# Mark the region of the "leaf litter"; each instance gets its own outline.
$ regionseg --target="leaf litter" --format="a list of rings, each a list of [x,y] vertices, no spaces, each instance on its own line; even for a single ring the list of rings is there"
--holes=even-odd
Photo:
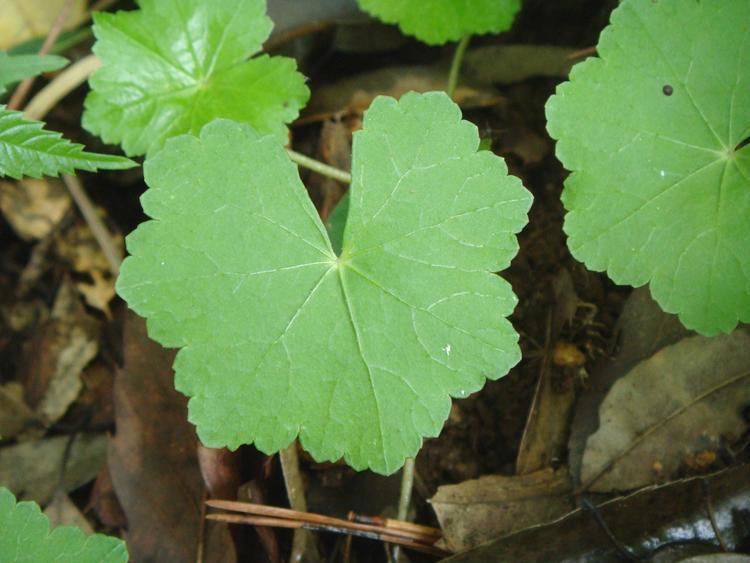
[[[526,81],[506,83],[507,76],[492,76],[490,85],[484,81],[474,82],[468,93],[481,101],[466,108],[467,114],[479,127],[481,137],[489,139],[494,151],[507,157],[511,172],[521,176],[537,197],[530,226],[520,237],[522,252],[507,274],[521,300],[512,320],[520,332],[524,360],[504,381],[490,384],[484,391],[457,402],[451,410],[447,427],[439,438],[428,441],[417,459],[419,479],[415,495],[418,521],[438,525],[423,499],[433,497],[438,487],[499,473],[506,487],[522,488],[524,477],[514,477],[517,467],[525,467],[523,474],[541,468],[543,473],[563,471],[569,461],[573,480],[579,479],[583,447],[570,447],[570,460],[559,446],[555,446],[531,423],[526,429],[530,441],[540,447],[517,458],[522,433],[537,381],[554,391],[583,396],[576,407],[573,431],[585,440],[597,431],[599,406],[617,378],[607,380],[607,372],[618,369],[620,377],[671,344],[683,342],[686,334],[674,335],[671,340],[662,336],[671,321],[648,322],[650,313],[641,313],[638,332],[624,326],[615,335],[611,358],[595,361],[588,352],[593,339],[599,339],[589,320],[603,324],[611,330],[619,314],[625,292],[612,287],[598,275],[584,272],[567,254],[560,232],[559,185],[563,173],[550,157],[549,142],[539,124],[543,118],[538,109],[555,84],[545,76],[563,75],[566,71],[553,49],[546,63],[541,59],[537,68],[511,79]],[[88,499],[97,509],[83,513],[100,530],[102,525],[115,532],[124,530],[124,515],[117,512],[120,499],[139,499],[140,491],[116,494],[107,483],[105,460],[101,453],[102,434],[93,440],[93,456],[74,443],[90,444],[90,433],[79,434],[81,412],[90,412],[99,428],[111,428],[111,415],[106,415],[106,402],[92,397],[109,395],[105,373],[111,377],[122,357],[118,346],[124,309],[116,300],[111,306],[112,321],[91,300],[86,307],[88,317],[95,319],[101,339],[99,354],[80,376],[102,382],[96,395],[87,395],[87,383],[48,435],[31,441],[13,442],[5,434],[0,445],[0,467],[4,462],[13,468],[0,473],[0,482],[37,491],[41,500],[64,498],[59,491],[61,465],[65,459],[66,475],[64,486],[80,513]],[[81,292],[80,284],[97,284],[94,272],[106,272],[81,236],[71,233],[55,214],[51,221],[59,230],[39,230],[48,233],[34,246],[44,258],[43,267],[23,293],[16,294],[18,272],[25,268],[32,243],[23,241],[0,221],[0,236],[4,250],[0,272],[0,310],[6,323],[0,322],[1,382],[19,415],[7,417],[22,435],[37,423],[24,408],[23,390],[14,379],[15,373],[4,368],[18,364],[19,343],[29,339],[47,320],[61,282],[68,274]],[[357,507],[357,499],[365,494],[380,477],[370,474],[356,478],[347,470],[333,464],[315,464],[303,455],[301,463],[308,493],[314,490],[316,511],[346,516],[346,508]],[[555,545],[535,530],[548,530],[548,535],[570,537],[574,546],[590,544],[596,553],[612,553],[613,546],[590,512],[583,511],[564,520],[510,536],[526,550],[522,552],[493,551],[488,561],[508,553],[523,553],[522,560],[532,560],[544,544]],[[744,425],[738,431],[725,433],[721,443],[684,452],[676,472],[662,471],[658,481],[712,470],[743,456]],[[740,541],[737,522],[726,516],[725,499],[734,496],[737,509],[744,510],[744,475],[731,470],[717,478],[708,476],[709,483],[725,483],[710,493],[722,535],[732,547]],[[138,219],[135,198],[141,189],[137,172],[127,175],[127,182],[117,194],[101,192],[100,199],[107,222],[127,232]],[[706,498],[698,494],[694,512],[679,501],[686,496],[683,482],[678,482],[676,491],[659,498],[657,504],[664,507],[664,520],[682,514],[680,529],[687,537],[715,541],[711,533],[694,537],[691,526],[698,526],[702,534],[712,526],[706,519]],[[586,32],[574,32],[581,21],[602,22],[601,14],[560,27],[559,9],[550,5],[544,9],[557,16],[546,24],[570,45],[586,46],[595,43],[596,22]],[[481,498],[463,505],[467,517],[452,515],[453,523],[445,528],[446,536],[459,543],[471,535],[471,510],[482,510]],[[279,467],[250,448],[243,448],[238,452],[246,480],[250,457],[254,473],[278,479]],[[541,364],[564,340],[586,355],[584,361],[549,361],[553,367],[545,379],[540,379]],[[314,154],[320,140],[319,131],[312,122],[293,128],[294,145]],[[604,506],[602,514],[618,539],[647,553],[659,543],[641,544]],[[386,514],[397,498],[397,485],[376,493],[376,502],[361,504]],[[402,69],[395,76],[404,84],[425,82],[418,69],[431,67],[431,63]],[[355,115],[364,107],[351,101],[351,96],[343,95],[326,106],[327,113],[355,107]],[[640,520],[644,510],[627,499],[611,501],[632,520]],[[570,278],[564,298],[556,297],[550,288],[566,269]],[[489,49],[475,72],[473,60],[466,75],[492,70],[493,53]],[[378,552],[365,540],[354,540],[353,551],[359,554]],[[549,312],[558,308],[560,321],[554,320],[549,346],[546,341]],[[548,420],[558,420],[558,413],[539,407],[531,410]],[[594,303],[597,312],[588,319],[578,303]],[[634,338],[643,340],[639,353],[625,354]],[[538,506],[538,514],[551,507],[532,497],[527,506]],[[97,486],[101,490],[91,497],[87,486],[98,473]],[[349,490],[340,503],[331,503],[339,487]],[[594,413],[585,427],[579,423],[582,409]],[[236,476],[222,489],[224,497],[236,484]],[[494,532],[487,526],[476,526],[490,540]],[[145,386],[128,391],[134,398],[151,387]],[[65,446],[70,435],[76,435],[71,450],[65,455]],[[52,253],[42,253],[44,240],[52,241]],[[661,486],[635,494],[662,494]],[[283,502],[283,495],[269,495],[264,497],[276,503]],[[477,551],[469,551],[467,560],[481,561]],[[411,64],[415,59],[393,59],[398,65]],[[63,235],[67,249],[54,250]],[[501,489],[491,487],[486,494],[501,496]],[[345,78],[347,72],[335,70],[333,79]],[[429,69],[430,80],[441,76],[436,70]],[[82,258],[74,258],[74,249],[84,249]],[[390,83],[384,78],[378,88],[388,89]],[[598,398],[591,402],[587,397],[598,390]],[[499,44],[499,48],[512,55],[513,50]],[[98,302],[108,301],[104,289]],[[238,546],[246,542],[249,534],[243,534]],[[626,489],[625,480],[614,488]],[[540,145],[536,137],[545,139],[546,145]],[[529,78],[531,71],[542,78]],[[318,188],[311,188],[314,201]],[[576,531],[567,531],[571,521]],[[336,548],[345,550],[345,541]],[[24,295],[13,303],[14,295]],[[73,264],[88,264],[74,269]],[[169,540],[169,531],[162,538]],[[407,45],[401,52],[413,48]]]

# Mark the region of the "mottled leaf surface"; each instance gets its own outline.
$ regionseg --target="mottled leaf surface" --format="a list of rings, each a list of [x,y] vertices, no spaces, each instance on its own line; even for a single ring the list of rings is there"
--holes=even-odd
[[[547,105],[548,130],[558,140],[557,155],[571,173],[564,186],[563,201],[568,213],[564,222],[571,252],[591,269],[606,272],[616,283],[640,286],[648,283],[655,299],[665,311],[678,314],[685,325],[707,335],[730,331],[740,321],[750,321],[750,145],[746,144],[750,133],[750,4],[745,0],[708,1],[652,0],[624,0],[612,15],[612,24],[603,31],[598,47],[599,58],[591,58],[573,68],[570,81],[560,86]]]
[[[391,473],[419,449],[423,436],[437,436],[450,409],[450,397],[463,397],[483,386],[485,379],[503,376],[520,358],[516,333],[506,318],[517,302],[508,283],[493,273],[506,268],[518,249],[515,234],[524,226],[531,197],[516,178],[510,177],[502,159],[486,151],[478,152],[479,138],[475,126],[461,119],[460,109],[444,93],[408,94],[400,100],[378,97],[366,114],[363,131],[355,133],[350,210],[338,257],[294,167],[274,137],[258,134],[249,127],[223,120],[208,124],[199,137],[176,137],[145,163],[146,181],[150,187],[141,201],[152,220],[141,225],[127,240],[129,253],[118,282],[118,291],[135,311],[148,318],[150,335],[164,345],[181,348],[175,362],[177,388],[191,397],[188,413],[205,445],[233,447],[253,442],[266,453],[283,448],[298,436],[315,458],[333,460],[343,457],[355,468]]]
[[[39,562],[80,563],[127,563],[128,555],[124,542],[116,538],[99,534],[87,535],[74,526],[61,526],[50,530],[49,521],[36,503],[30,501],[18,502],[8,489],[0,487],[0,558],[4,563]]]
[[[510,28],[521,5],[522,0],[358,0],[360,6],[366,11],[386,22],[398,25],[404,33],[414,36],[427,44],[441,44],[451,41],[456,41],[467,35],[474,34],[499,33]]]
[[[85,102],[83,126],[109,143],[120,143],[128,155],[139,155],[163,144],[166,138],[185,133],[198,134],[203,125],[216,118],[226,118],[251,125],[260,132],[273,132],[280,141],[286,137],[286,123],[296,118],[309,96],[304,77],[296,71],[296,62],[290,58],[262,55],[249,58],[259,52],[272,27],[271,21],[265,14],[265,0],[140,0],[140,11],[94,14],[94,32],[97,38],[94,50],[104,64],[90,79],[91,91]]]

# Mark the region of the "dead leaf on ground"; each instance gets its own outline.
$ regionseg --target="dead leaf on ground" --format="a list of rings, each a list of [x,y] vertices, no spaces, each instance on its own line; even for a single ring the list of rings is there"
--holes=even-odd
[[[171,365],[175,353],[164,349],[147,337],[145,322],[128,311],[124,328],[124,368],[116,375],[114,392],[115,400],[116,435],[109,442],[108,462],[114,488],[128,520],[127,544],[132,561],[169,561],[174,563],[195,561],[201,534],[201,511],[205,490],[197,459],[195,430],[187,419],[187,399],[174,389]],[[206,525],[204,562],[230,562],[235,560],[234,548],[226,525]]]
[[[115,296],[115,279],[110,270],[109,264],[100,247],[86,223],[76,223],[55,239],[55,247],[57,255],[70,265],[75,273],[88,275],[91,281],[77,281],[76,287],[88,305],[101,311],[110,319],[111,315],[108,304]],[[124,244],[123,237],[118,233],[112,233],[112,239],[121,256],[124,251]]]
[[[92,526],[78,508],[71,500],[67,493],[57,491],[52,500],[47,506],[44,511],[50,521],[50,527],[65,526],[74,526],[89,534],[94,533]]]
[[[657,561],[656,555],[668,546],[681,543],[710,546],[714,552],[718,544],[714,524],[728,550],[735,551],[746,545],[747,531],[747,515],[750,511],[750,465],[741,465],[709,476],[683,480],[660,486],[643,489],[626,497],[617,498],[597,506],[598,519],[591,510],[578,509],[558,521],[525,530],[446,559],[444,563],[490,563],[503,562],[546,563],[550,561],[573,561],[583,563],[621,563],[624,559],[620,546],[624,545],[632,552],[634,561]]]
[[[127,525],[127,519],[116,495],[109,471],[108,465],[104,464],[100,470],[93,487],[89,500],[89,507],[94,510],[99,520],[105,526],[112,529],[125,528]]]
[[[62,181],[54,178],[37,179],[27,178],[17,182],[0,181],[0,209],[8,222],[19,237],[25,240],[41,239],[48,235],[63,219],[71,208],[72,201]]]
[[[98,353],[98,323],[87,315],[70,281],[65,279],[59,288],[50,318],[31,339],[24,343],[19,372],[19,378],[25,388],[25,398],[27,402],[47,425],[51,425],[62,417],[81,391],[82,385],[80,377],[83,369]]]
[[[366,110],[377,95],[387,95],[397,98],[410,91],[423,92],[438,90],[445,90],[447,86],[448,70],[440,66],[427,67],[423,66],[404,66],[383,68],[339,80],[331,84],[316,89],[299,122],[319,121],[337,113],[352,114],[361,114]],[[460,83],[454,95],[454,100],[463,108],[472,108],[492,106],[505,100],[496,91],[489,87],[475,87]]]
[[[25,402],[23,395],[23,387],[14,381],[0,386],[0,439],[6,440],[16,437],[17,435],[30,428],[41,426],[41,423],[34,413]]]
[[[469,50],[465,57],[463,73],[466,76],[486,84],[509,84],[526,80],[535,77],[567,77],[574,63],[579,62],[570,57],[576,49],[555,46],[535,45],[491,45],[478,47]]]
[[[581,480],[585,489],[597,492],[626,491],[675,477],[688,456],[719,448],[726,435],[741,436],[748,426],[742,415],[742,410],[750,401],[750,332],[739,329],[732,333],[711,338],[692,336],[662,349],[637,365],[615,383],[599,409],[600,428],[588,440],[583,456]]]
[[[0,49],[6,50],[29,39],[46,35],[57,16],[68,0],[3,0],[0,4]],[[86,20],[86,0],[74,0],[65,24],[65,29],[71,29]]]
[[[51,499],[59,484],[64,458],[65,465],[63,489],[68,492],[78,488],[92,480],[106,460],[106,437],[102,434],[87,434],[68,436],[56,436],[0,448],[0,486],[6,486],[20,498],[27,500],[33,500],[43,505]],[[67,456],[65,456],[70,440],[73,440]]]
[[[602,363],[591,373],[586,386],[577,401],[568,444],[568,461],[572,477],[576,485],[580,484],[581,465],[587,438],[596,431],[599,425],[599,408],[604,398],[616,381],[630,370],[634,365],[650,356],[663,347],[676,342],[692,333],[681,324],[677,316],[665,313],[651,297],[647,286],[633,290],[627,300],[614,331],[617,345],[614,355],[610,360]]]
[[[547,469],[522,476],[487,476],[455,485],[442,486],[430,501],[436,513],[443,532],[443,540],[450,551],[461,551],[472,548],[482,543],[529,527],[546,523],[567,514],[575,507],[571,494],[572,487],[567,470]]]

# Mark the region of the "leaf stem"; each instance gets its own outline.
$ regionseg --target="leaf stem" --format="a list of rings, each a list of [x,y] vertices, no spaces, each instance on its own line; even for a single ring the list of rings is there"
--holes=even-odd
[[[461,65],[463,60],[466,49],[472,36],[468,34],[462,38],[458,44],[455,50],[450,69],[446,93],[452,98],[453,98],[459,77]]]
[[[397,516],[397,520],[402,521],[408,521],[408,514],[414,480],[415,466],[415,458],[407,458],[403,467],[399,502]],[[399,559],[399,546],[395,545],[393,551],[393,559],[396,563]]]
[[[320,174],[334,179],[344,183],[349,184],[353,181],[350,173],[338,169],[306,156],[290,149],[286,149],[286,151],[291,160],[300,166],[311,170]]]

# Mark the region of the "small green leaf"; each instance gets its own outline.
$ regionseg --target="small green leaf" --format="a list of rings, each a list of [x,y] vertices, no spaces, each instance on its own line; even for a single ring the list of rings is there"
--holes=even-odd
[[[285,140],[286,123],[295,119],[309,97],[309,91],[293,59],[263,55],[247,60],[251,56],[259,52],[272,27],[271,21],[265,14],[265,0],[140,0],[140,11],[95,14],[94,32],[97,38],[94,50],[104,64],[90,79],[91,91],[85,101],[84,127],[110,143],[120,143],[127,155],[139,155],[159,146],[169,137],[185,133],[197,134],[206,123],[220,117],[250,124],[260,132],[273,132],[279,140]]]
[[[116,288],[134,310],[148,319],[149,334],[164,345],[181,348],[175,363],[177,389],[191,397],[189,411],[204,444],[235,447],[252,442],[266,453],[282,449],[297,436],[316,459],[345,459],[354,467],[392,473],[419,450],[423,436],[437,436],[450,408],[450,397],[463,397],[504,374],[520,359],[516,333],[506,319],[517,302],[508,283],[493,273],[506,268],[518,249],[515,234],[524,226],[531,198],[517,178],[508,176],[504,160],[486,151],[479,152],[477,127],[461,119],[460,109],[443,93],[407,94],[399,101],[379,96],[365,115],[364,130],[355,134],[350,209],[340,257],[336,255],[296,170],[274,137],[260,135],[246,126],[223,120],[205,126],[199,138],[183,136],[168,141],[165,148],[147,160],[144,169],[149,189],[142,198],[145,212],[154,219],[139,226],[126,240],[131,256],[125,260]]]
[[[125,157],[85,152],[82,145],[71,142],[63,138],[61,134],[43,129],[44,123],[24,119],[22,113],[6,109],[5,105],[0,105],[0,176],[8,176],[18,179],[24,176],[40,177],[44,175],[56,176],[60,173],[71,173],[76,169],[91,171],[99,169],[126,169],[137,165]]]
[[[10,55],[4,51],[0,51],[0,94],[4,93],[9,85],[28,77],[35,76],[41,73],[59,69],[66,65],[68,61],[62,57],[50,55]]]
[[[435,45],[458,40],[467,35],[494,33],[499,33],[509,29],[521,5],[521,0],[376,0],[358,0],[360,7],[371,14],[388,23],[398,24],[400,28],[405,34],[412,35],[426,43]]]
[[[48,519],[40,510],[36,503],[27,501],[17,503],[13,494],[6,488],[0,486],[0,560],[4,563],[38,562],[77,563],[127,563],[128,555],[124,542],[116,538],[99,534],[87,535],[77,528],[70,526],[61,526],[50,531]]]
[[[616,283],[640,286],[649,283],[652,295],[665,311],[678,314],[685,325],[707,335],[733,330],[738,321],[750,322],[750,146],[742,144],[750,135],[750,3],[745,0],[659,0],[624,0],[612,15],[612,24],[603,31],[598,47],[599,58],[591,58],[573,68],[570,78],[547,103],[548,130],[558,140],[557,155],[571,174],[564,184],[563,201],[568,213],[564,224],[572,254],[593,270],[605,270]]]

